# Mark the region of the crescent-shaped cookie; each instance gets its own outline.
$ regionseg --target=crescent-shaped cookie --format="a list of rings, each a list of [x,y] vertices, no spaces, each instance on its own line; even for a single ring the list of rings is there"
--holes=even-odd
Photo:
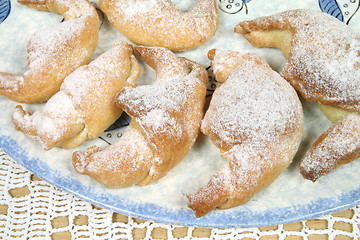
[[[216,79],[222,84],[216,88],[207,111],[201,125],[201,131],[210,137],[213,142],[220,150],[222,156],[229,161],[211,178],[207,185],[200,189],[195,193],[188,196],[189,201],[188,205],[195,213],[196,217],[200,217],[208,213],[215,208],[225,209],[237,206],[248,201],[258,192],[272,183],[291,162],[298,149],[301,140],[303,129],[303,114],[301,104],[295,90],[258,55],[250,53],[244,55],[231,51],[211,50],[209,54]]]
[[[184,158],[194,143],[200,130],[200,125],[204,112],[204,107],[206,95],[206,84],[208,80],[207,71],[200,65],[187,59],[178,57],[172,51],[159,47],[136,47],[135,49],[145,61],[149,65],[156,71],[156,81],[151,85],[145,85],[134,88],[124,87],[118,95],[116,101],[119,107],[123,109],[132,117],[132,121],[123,136],[115,144],[101,148],[96,146],[91,147],[83,151],[78,151],[73,154],[73,163],[75,170],[79,173],[88,175],[108,187],[124,187],[136,184],[146,185],[154,182],[164,176]]]
[[[93,5],[86,0],[19,0],[20,4],[27,5],[36,9],[62,14],[66,20],[58,25],[36,32],[31,38],[27,46],[29,66],[23,76],[9,73],[0,72],[0,94],[12,100],[25,103],[42,102],[46,101],[59,90],[61,84],[64,78],[80,66],[89,63],[94,52],[98,42],[99,20],[96,10]]]
[[[241,22],[235,27],[235,32],[243,34],[255,47],[275,47],[281,49],[287,59],[281,71],[281,75],[291,83],[302,95],[306,100],[318,102],[321,109],[325,114],[335,125],[322,135],[317,140],[306,155],[300,166],[301,172],[305,178],[315,181],[321,176],[342,165],[355,159],[360,153],[359,132],[354,130],[356,126],[355,122],[360,120],[360,37],[347,25],[328,14],[319,11],[299,9],[287,11],[270,16],[262,17],[253,20]],[[350,143],[352,147],[348,149]]]
[[[116,42],[109,50],[98,57],[88,65],[80,67],[70,74],[63,82],[58,93],[52,96],[42,109],[37,111],[32,114],[25,112],[20,105],[17,106],[12,118],[16,128],[32,138],[38,141],[44,149],[48,150],[56,146],[60,146],[66,148],[73,148],[78,146],[86,140],[96,138],[121,116],[122,110],[117,107],[114,102],[115,96],[123,87],[128,86],[135,85],[136,80],[140,73],[140,68],[133,54],[133,50],[132,46],[124,42]]]
[[[342,109],[360,111],[360,38],[350,27],[328,14],[318,11],[301,9],[303,10],[291,10],[267,17],[263,17],[248,21],[240,22],[235,28],[235,32],[243,34],[254,46],[261,47],[276,47],[281,49],[287,59],[281,71],[281,75],[291,83],[302,95],[306,100],[319,102],[324,105],[328,105]]]
[[[189,11],[185,13],[181,12],[177,6],[170,0],[99,0],[100,9],[105,13],[109,20],[115,27],[120,32],[132,42],[139,45],[165,47],[174,51],[181,51],[194,48],[208,41],[215,33],[218,27],[219,21],[219,17],[217,5],[215,0],[197,0],[195,6]]]

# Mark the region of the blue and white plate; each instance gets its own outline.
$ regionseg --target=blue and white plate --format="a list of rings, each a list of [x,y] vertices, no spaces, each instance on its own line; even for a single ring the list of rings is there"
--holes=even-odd
[[[305,131],[299,152],[290,166],[272,185],[258,194],[249,202],[241,206],[227,210],[216,210],[201,218],[195,218],[192,211],[187,208],[186,194],[192,193],[205,184],[224,161],[220,156],[219,151],[206,136],[200,135],[195,145],[186,158],[166,176],[151,186],[135,186],[123,189],[107,189],[90,178],[76,173],[71,165],[71,157],[74,150],[83,149],[95,144],[102,146],[112,143],[122,136],[129,119],[125,116],[98,139],[88,141],[76,149],[68,150],[57,148],[47,151],[42,150],[38,144],[15,130],[10,118],[16,103],[0,96],[0,146],[18,162],[46,181],[91,203],[131,216],[167,223],[206,227],[247,227],[273,225],[292,222],[316,217],[328,213],[334,212],[360,204],[360,161],[355,161],[342,167],[313,183],[303,179],[298,170],[299,162],[305,152],[320,134],[332,124],[323,116],[315,104],[303,101],[306,120]],[[318,0],[286,1],[245,0],[239,1],[219,0],[221,17],[219,29],[213,39],[196,49],[178,54],[201,63],[205,68],[211,64],[207,57],[207,51],[213,48],[229,49],[241,52],[256,52],[264,56],[274,69],[279,70],[284,62],[281,52],[275,49],[255,49],[242,36],[233,33],[233,28],[239,21],[272,14],[289,9],[304,8],[322,10],[347,23],[360,33],[360,15],[357,11],[359,6],[359,0],[327,1]],[[26,45],[30,36],[36,31],[62,22],[62,17],[51,13],[37,11],[20,5],[15,1],[0,1],[0,71],[21,74],[25,71],[27,65],[26,52]],[[106,18],[102,18],[103,23],[100,32],[100,40],[94,58],[107,50],[114,41],[125,38],[107,22]],[[142,72],[138,84],[146,84],[151,82],[154,76],[154,71],[143,65]],[[195,5],[195,0],[174,0],[184,12]],[[42,104],[25,105],[29,111],[37,109]],[[212,81],[209,85],[209,95],[217,83]]]

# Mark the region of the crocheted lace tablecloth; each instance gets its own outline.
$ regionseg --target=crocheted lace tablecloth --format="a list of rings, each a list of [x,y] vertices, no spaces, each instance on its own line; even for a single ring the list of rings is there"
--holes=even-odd
[[[202,228],[177,226],[138,219],[116,213],[109,210],[97,207],[50,185],[36,176],[20,165],[0,149],[0,239],[93,239],[243,239],[270,240],[274,239],[289,240],[308,239],[312,240],[333,239],[360,239],[360,206],[356,206],[344,211],[305,221],[269,227],[251,228],[229,228],[225,229],[215,228],[210,229]]]

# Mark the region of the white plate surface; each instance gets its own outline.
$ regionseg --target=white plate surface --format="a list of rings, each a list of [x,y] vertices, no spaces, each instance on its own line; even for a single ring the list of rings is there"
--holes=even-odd
[[[113,142],[125,131],[125,127],[105,133],[98,139],[88,141],[76,149],[70,150],[55,148],[49,151],[42,150],[38,144],[15,130],[10,118],[16,103],[0,96],[0,147],[21,164],[40,177],[60,188],[97,205],[128,215],[168,223],[208,227],[244,227],[274,225],[307,219],[353,206],[360,203],[360,176],[358,172],[360,161],[355,161],[342,167],[313,183],[303,179],[298,170],[300,160],[304,153],[321,133],[331,125],[319,110],[315,104],[303,101],[306,125],[302,143],[299,151],[290,167],[269,187],[255,196],[251,201],[241,206],[227,210],[216,210],[199,219],[195,218],[192,211],[187,208],[186,194],[194,192],[206,183],[224,161],[216,148],[206,136],[200,135],[195,145],[186,158],[165,177],[152,185],[143,187],[135,186],[123,189],[107,189],[90,178],[76,173],[71,165],[71,157],[74,150],[83,149],[95,144],[101,146],[108,144],[104,141]],[[233,27],[240,21],[295,8],[323,9],[334,14],[342,13],[346,22],[360,33],[360,13],[355,14],[360,1],[325,1],[321,0],[285,1],[275,0],[271,1],[257,0],[231,1],[219,0],[221,20],[217,33],[209,42],[196,49],[178,54],[198,62],[207,68],[211,63],[207,58],[207,51],[213,48],[226,49],[242,52],[256,52],[264,56],[275,70],[279,70],[284,62],[282,54],[276,49],[255,49],[241,36],[233,33]],[[38,30],[57,24],[62,20],[61,16],[46,12],[40,12],[20,5],[15,1],[0,1],[0,38],[0,71],[21,74],[26,70],[26,45],[31,35]],[[104,18],[100,30],[100,40],[94,58],[108,49],[113,42],[120,39],[125,40]],[[138,84],[147,84],[153,80],[154,71],[143,65],[142,72]],[[175,0],[182,10],[186,11],[194,5],[194,0]],[[29,110],[39,108],[41,104],[23,105]],[[2,16],[11,10],[9,15]]]

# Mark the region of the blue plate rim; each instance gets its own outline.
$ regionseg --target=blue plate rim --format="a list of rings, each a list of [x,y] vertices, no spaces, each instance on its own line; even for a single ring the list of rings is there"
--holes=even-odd
[[[360,186],[356,189],[344,194],[319,199],[304,205],[294,205],[290,207],[277,208],[256,212],[249,211],[245,208],[229,212],[225,210],[216,210],[209,214],[201,218],[196,218],[190,209],[186,209],[176,210],[150,203],[142,202],[129,202],[128,199],[113,195],[109,193],[100,195],[93,192],[87,187],[82,184],[78,179],[70,178],[65,178],[58,172],[54,172],[48,164],[37,158],[30,157],[26,149],[23,149],[16,140],[8,136],[0,135],[0,147],[11,157],[17,162],[45,181],[60,189],[92,204],[129,216],[162,223],[184,226],[215,228],[243,228],[273,226],[306,220],[327,214],[337,212],[360,204]]]

